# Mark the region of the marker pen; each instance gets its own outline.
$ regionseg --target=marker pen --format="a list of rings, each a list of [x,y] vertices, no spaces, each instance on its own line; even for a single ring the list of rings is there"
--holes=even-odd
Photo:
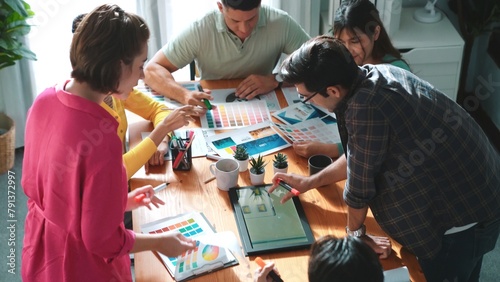
[[[134,199],[138,203],[142,202],[142,201],[147,195],[149,198],[149,193],[141,193],[143,194],[136,195]],[[167,187],[168,183],[163,183],[153,188],[154,192],[155,193],[159,192]]]
[[[209,100],[207,99],[203,99],[203,101],[208,110],[212,110],[212,106]],[[197,84],[199,85],[197,86],[199,91],[201,92],[205,92],[204,91],[202,87],[201,84]]]
[[[268,275],[274,280],[272,281],[279,282],[283,282],[283,281],[279,275],[273,270],[270,271]],[[261,267],[263,268],[267,265],[266,264],[261,257],[256,257],[254,261]]]
[[[211,154],[206,154],[206,158],[209,159],[217,161],[221,159],[222,159],[222,157]]]
[[[296,196],[297,196],[301,193],[299,191],[292,187],[287,183],[281,179],[279,178],[277,179],[278,185],[279,185],[295,195]]]

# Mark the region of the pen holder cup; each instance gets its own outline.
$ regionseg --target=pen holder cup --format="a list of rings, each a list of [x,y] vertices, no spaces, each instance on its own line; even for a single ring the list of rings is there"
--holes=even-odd
[[[172,161],[173,170],[188,171],[191,169],[192,165],[192,160],[191,145],[190,147],[186,149],[181,146],[175,146],[177,147],[170,146]],[[189,139],[182,139],[183,144],[187,144]],[[178,158],[181,158],[179,162]]]

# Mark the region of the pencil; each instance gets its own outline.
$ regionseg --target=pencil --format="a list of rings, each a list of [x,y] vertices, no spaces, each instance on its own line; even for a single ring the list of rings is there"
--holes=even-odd
[[[215,179],[215,176],[212,177],[204,181],[205,185],[206,184],[210,182]]]
[[[170,110],[171,111],[176,110],[176,108],[171,108],[165,107],[160,109],[164,111]]]

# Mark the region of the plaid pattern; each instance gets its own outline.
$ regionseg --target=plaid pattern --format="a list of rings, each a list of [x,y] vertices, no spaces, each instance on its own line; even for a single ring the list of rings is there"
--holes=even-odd
[[[387,65],[367,65],[360,68],[359,76],[350,92],[335,109],[343,145],[346,150],[348,176],[344,193],[345,202],[353,208],[370,207],[377,221],[386,233],[421,258],[431,258],[441,249],[441,239],[445,231],[455,226],[461,226],[474,222],[481,222],[500,217],[500,157],[480,127],[469,114],[456,103],[431,85],[412,74],[399,68]]]

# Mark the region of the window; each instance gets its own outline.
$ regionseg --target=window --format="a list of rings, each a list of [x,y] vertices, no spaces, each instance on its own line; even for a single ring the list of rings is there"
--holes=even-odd
[[[37,56],[37,61],[33,62],[33,67],[37,94],[42,92],[46,88],[69,78],[71,70],[71,66],[69,58],[69,47],[71,43],[72,35],[71,31],[73,19],[80,14],[89,12],[96,7],[104,3],[106,3],[101,0],[71,1],[67,0],[39,0],[30,2],[31,7],[35,15],[30,21],[32,27],[29,37],[29,42],[30,48]],[[136,10],[135,1],[131,0],[114,0],[113,2],[125,10],[135,12]]]
[[[33,66],[37,93],[41,93],[45,88],[70,78],[71,67],[69,56],[69,48],[72,36],[71,28],[73,19],[80,14],[89,12],[96,7],[106,2],[99,0],[73,1],[66,0],[37,0],[29,4],[36,15],[30,21],[32,29],[29,35],[30,48],[37,56],[37,61],[33,62]],[[217,8],[216,1],[198,0],[164,0],[169,11],[165,14],[168,35],[173,35],[177,33],[193,20],[201,16],[208,10]],[[112,2],[125,10],[136,13],[137,9],[135,0],[115,0]],[[189,80],[189,65],[173,74],[178,81]],[[274,5],[273,0],[263,0],[262,4]]]

